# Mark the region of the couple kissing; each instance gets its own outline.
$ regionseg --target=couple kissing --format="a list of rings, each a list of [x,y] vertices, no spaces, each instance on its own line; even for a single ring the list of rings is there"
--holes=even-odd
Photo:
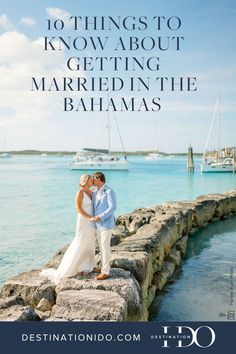
[[[101,273],[95,277],[98,280],[103,280],[110,277],[110,244],[112,235],[112,231],[115,226],[115,221],[114,212],[116,208],[116,197],[114,192],[106,183],[105,175],[101,172],[96,172],[91,176],[87,174],[82,175],[80,179],[80,187],[76,194],[75,203],[76,209],[78,214],[77,219],[75,236],[65,253],[58,268],[53,268],[43,269],[40,274],[57,284],[62,278],[71,277],[77,275],[86,275],[92,272]],[[97,238],[100,251],[101,259],[101,268],[95,267],[95,242]],[[97,190],[92,191],[93,185]]]

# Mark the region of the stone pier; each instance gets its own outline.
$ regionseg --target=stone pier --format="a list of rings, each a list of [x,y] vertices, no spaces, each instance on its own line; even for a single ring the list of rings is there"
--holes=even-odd
[[[193,236],[198,229],[204,227],[209,223],[236,215],[236,189],[222,194],[213,194],[201,196],[195,200],[176,202],[170,202],[147,208],[136,209],[131,213],[118,217],[112,240],[111,278],[101,281],[96,281],[94,272],[87,276],[77,276],[64,279],[56,286],[50,281],[38,276],[42,268],[58,266],[68,246],[66,246],[59,250],[51,260],[41,268],[23,273],[10,279],[4,284],[0,294],[0,321],[148,321],[148,310],[154,299],[170,279],[176,268],[180,266],[181,260],[185,252],[189,236]]]

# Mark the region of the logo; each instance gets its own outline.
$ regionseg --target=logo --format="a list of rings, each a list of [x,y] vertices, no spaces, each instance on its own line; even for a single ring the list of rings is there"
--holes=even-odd
[[[207,348],[211,346],[214,342],[216,337],[214,331],[211,327],[207,326],[201,326],[195,329],[188,326],[177,326],[173,327],[169,326],[162,326],[163,334],[158,336],[159,338],[163,340],[162,347],[169,348],[174,346],[180,348],[191,347],[189,346],[195,345],[201,348]]]
[[[231,310],[230,312],[229,310],[227,316],[228,320],[235,320],[235,311]]]

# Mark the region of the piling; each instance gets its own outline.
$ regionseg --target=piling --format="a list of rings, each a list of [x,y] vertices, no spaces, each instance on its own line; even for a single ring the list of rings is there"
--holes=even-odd
[[[236,161],[235,154],[235,146],[233,149],[233,174],[235,174]]]
[[[188,149],[187,164],[187,170],[189,173],[193,173],[194,171],[194,167],[193,154],[193,150],[191,146],[191,143]]]

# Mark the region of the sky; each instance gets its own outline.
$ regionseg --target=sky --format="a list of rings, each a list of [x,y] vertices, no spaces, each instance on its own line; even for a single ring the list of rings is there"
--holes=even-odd
[[[76,104],[81,98],[87,102],[93,97],[102,97],[105,103],[111,97],[118,103],[121,96],[128,100],[133,96],[138,103],[143,98],[149,102],[155,97],[159,97],[161,106],[159,111],[110,112],[111,150],[121,151],[121,145],[114,118],[118,123],[126,151],[157,150],[168,152],[186,152],[190,142],[195,152],[203,152],[204,150],[217,98],[220,90],[221,124],[221,146],[236,146],[236,88],[235,84],[236,80],[236,4],[234,0],[160,0],[132,1],[122,0],[118,2],[90,0],[86,2],[81,0],[53,1],[14,0],[10,2],[0,1],[0,150],[19,150],[30,149],[60,151],[77,151],[84,147],[107,148],[107,112],[63,111],[64,97],[71,97]],[[59,80],[64,77],[84,77],[90,83],[91,77],[120,77],[124,83],[124,89],[116,92],[88,92],[32,92],[32,77],[39,79],[46,76],[48,85],[54,76]],[[116,73],[111,64],[107,64],[101,73],[93,60],[93,70],[72,71],[67,66],[67,60],[71,57],[99,57],[101,56],[112,57],[116,56],[142,58],[146,60],[151,57],[159,58],[159,70],[147,70],[125,71],[122,66]],[[107,19],[109,15],[116,20],[119,15],[122,20],[128,16],[135,18],[136,29],[132,30],[119,29],[85,31],[81,23],[79,29],[75,30],[69,20],[70,16],[94,17]],[[171,92],[168,85],[165,92],[161,92],[155,77],[196,77],[197,91],[189,92]],[[153,38],[162,37],[164,41],[169,36],[185,37],[177,51],[172,41],[167,51],[162,51],[157,47],[149,51],[150,39],[146,39],[146,49],[129,50],[129,37],[137,37],[140,44],[143,38]],[[81,43],[84,37],[88,46],[83,50],[44,50],[44,36],[69,38],[81,37]],[[131,76],[144,78],[149,77],[151,84],[149,90],[130,92],[128,85]],[[98,37],[103,38],[108,37],[105,49],[94,51],[90,38]],[[47,30],[48,19],[52,25],[58,18],[64,22],[64,30]],[[209,148],[217,147],[217,124],[215,122],[209,144]],[[144,16],[147,20],[148,26],[146,30],[138,30],[138,19]],[[165,17],[158,31],[153,16],[161,16]],[[181,18],[181,27],[174,31],[176,17]],[[123,40],[125,51],[120,47],[115,51],[120,36]],[[166,19],[172,18],[169,23],[173,30],[168,28]],[[54,43],[58,49],[58,38]]]

